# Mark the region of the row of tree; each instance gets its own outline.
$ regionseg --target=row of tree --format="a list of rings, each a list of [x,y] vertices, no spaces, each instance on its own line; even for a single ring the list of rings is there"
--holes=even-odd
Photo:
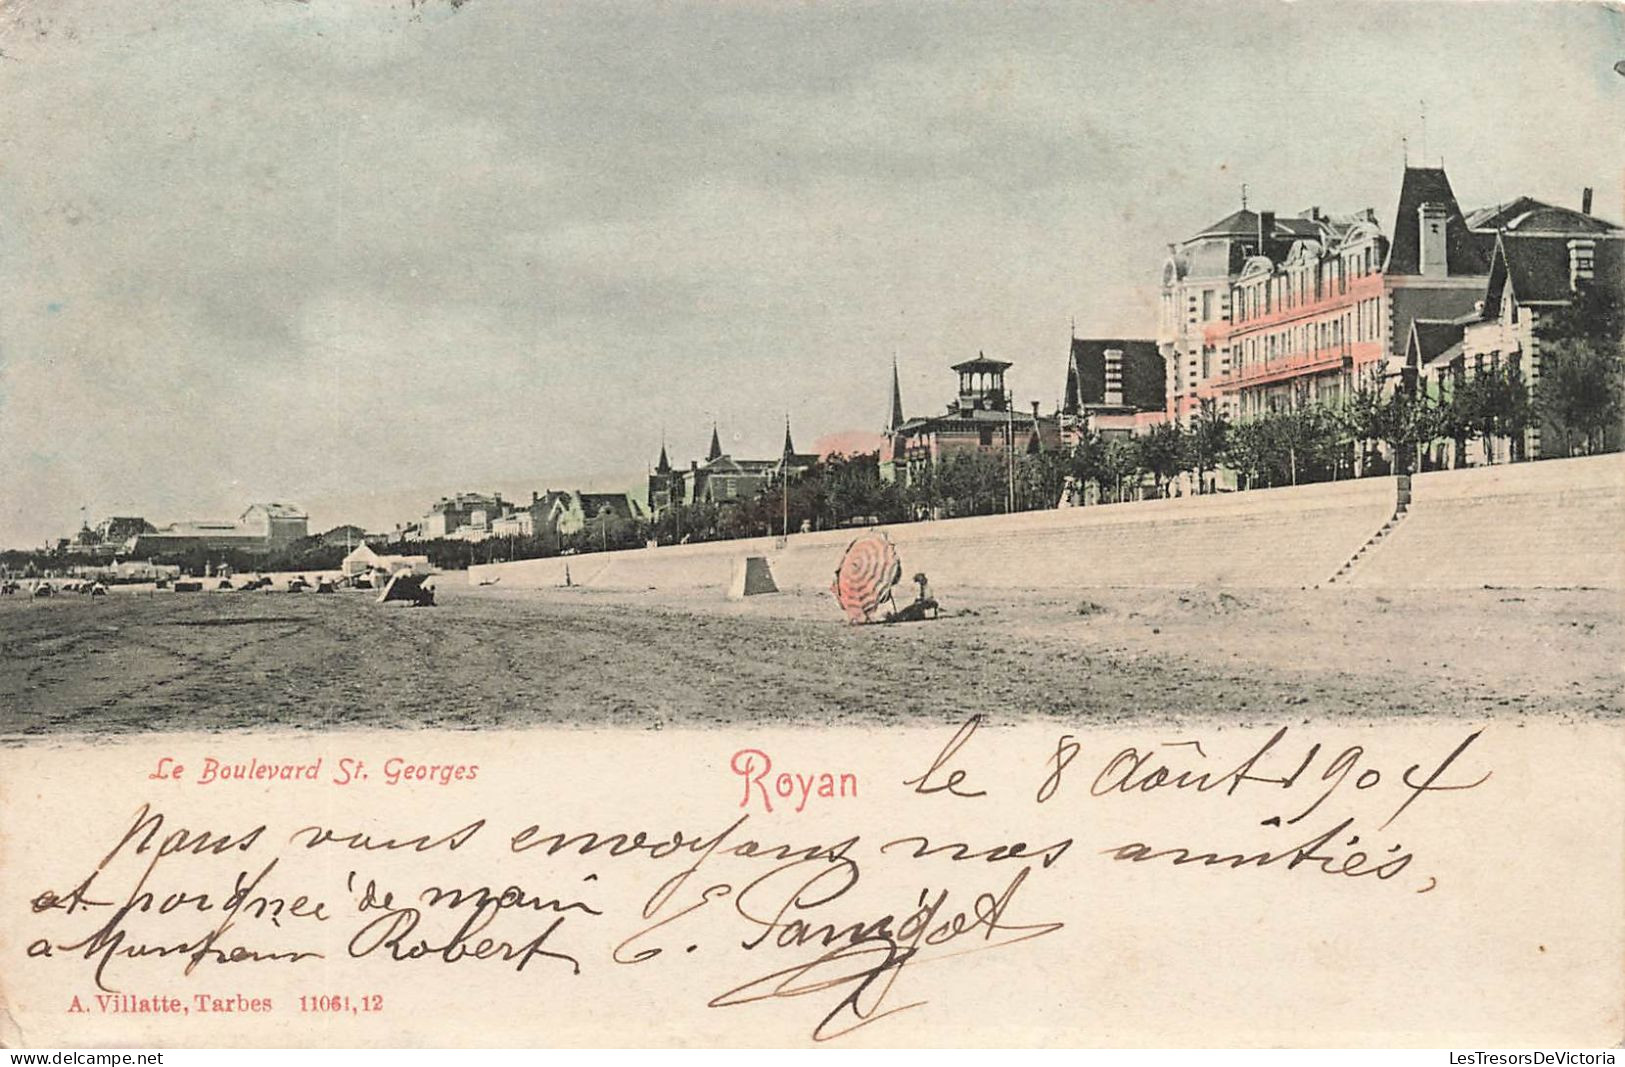
[[[1242,490],[1423,469],[1435,442],[1448,442],[1459,462],[1476,440],[1487,463],[1497,462],[1496,443],[1511,442],[1510,460],[1520,460],[1526,430],[1541,424],[1544,456],[1618,450],[1625,403],[1625,299],[1607,287],[1590,287],[1568,307],[1545,314],[1539,327],[1541,374],[1531,391],[1514,365],[1465,370],[1443,389],[1412,380],[1387,391],[1361,387],[1335,408],[1319,406],[1300,393],[1290,407],[1233,425],[1209,404],[1187,425],[1166,422],[1136,436],[1086,433],[1072,449],[1010,456],[1001,451],[954,453],[912,473],[905,484],[881,478],[878,454],[834,456],[816,464],[788,487],[770,487],[755,498],[723,503],[703,502],[670,508],[651,521],[606,511],[588,517],[582,530],[475,542],[452,540],[414,543],[413,550],[441,568],[461,568],[473,563],[759,535],[1055,507],[1069,490],[1083,500],[1115,501],[1168,494],[1175,484],[1191,484],[1200,493],[1215,487],[1209,476],[1223,467],[1233,471]],[[344,547],[310,537],[269,557],[195,550],[158,559],[200,574],[206,565],[228,564],[237,570],[332,570],[343,556]],[[5,570],[98,562],[89,556],[9,551],[0,555]]]

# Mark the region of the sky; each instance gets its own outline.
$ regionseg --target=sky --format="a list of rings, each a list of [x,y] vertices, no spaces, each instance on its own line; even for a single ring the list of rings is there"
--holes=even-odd
[[[118,513],[167,521],[235,516],[254,501],[303,505],[315,531],[350,522],[381,530],[419,517],[442,494],[636,486],[665,442],[675,463],[703,456],[714,421],[734,455],[776,456],[788,415],[801,449],[823,436],[882,427],[894,355],[909,415],[940,410],[955,388],[948,365],[981,352],[1007,361],[1016,402],[1057,403],[1070,335],[1153,337],[1156,284],[1167,246],[1236,209],[1244,181],[1255,210],[1375,210],[1390,228],[1404,160],[1444,162],[1464,208],[1529,196],[1577,207],[1582,186],[1597,187],[1597,214],[1625,217],[1625,14],[1600,4],[1356,3],[687,3],[506,0],[0,0],[0,546],[31,546]]]

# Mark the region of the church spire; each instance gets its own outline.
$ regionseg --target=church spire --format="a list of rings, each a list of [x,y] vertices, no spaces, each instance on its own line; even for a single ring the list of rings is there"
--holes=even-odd
[[[717,424],[713,423],[713,431],[707,458],[707,462],[711,462],[718,459],[723,455],[716,425]]]
[[[894,353],[893,366],[893,379],[891,385],[890,412],[888,424],[886,428],[888,433],[894,433],[904,422],[896,357]]]
[[[656,473],[664,475],[671,473],[671,467],[669,461],[666,444],[663,438],[659,457],[656,468]]]
[[[795,451],[791,435],[789,415],[786,413],[785,422],[785,434],[783,446],[782,455],[786,462],[795,454]]]

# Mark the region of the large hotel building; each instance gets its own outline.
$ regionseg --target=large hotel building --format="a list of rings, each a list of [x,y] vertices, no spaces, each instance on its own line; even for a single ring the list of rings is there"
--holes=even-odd
[[[1242,209],[1171,248],[1162,275],[1158,349],[1165,362],[1166,417],[1188,422],[1206,405],[1236,421],[1312,403],[1334,405],[1360,386],[1383,386],[1409,373],[1438,394],[1467,373],[1503,365],[1515,366],[1532,389],[1542,370],[1533,319],[1569,303],[1584,285],[1620,287],[1625,229],[1591,215],[1591,189],[1584,190],[1578,211],[1524,197],[1464,214],[1442,168],[1405,167],[1392,234],[1384,234],[1372,209],[1341,217],[1312,208],[1290,219]],[[1535,425],[1517,442],[1502,442],[1510,456],[1539,458],[1545,426]]]
[[[1372,209],[1340,217],[1312,208],[1292,218],[1241,210],[1172,249],[1164,269],[1159,345],[1168,363],[1167,415],[1188,421],[1207,400],[1233,419],[1244,419],[1304,402],[1334,403],[1361,384],[1397,374],[1414,319],[1454,319],[1472,312],[1484,295],[1492,237],[1472,232],[1442,169],[1406,167],[1391,238],[1383,233]]]

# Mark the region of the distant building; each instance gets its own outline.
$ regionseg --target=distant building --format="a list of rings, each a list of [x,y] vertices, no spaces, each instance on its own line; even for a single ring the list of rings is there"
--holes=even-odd
[[[1072,338],[1061,415],[1063,429],[1073,438],[1090,429],[1105,435],[1128,435],[1166,419],[1166,367],[1157,342],[1150,340]]]
[[[489,529],[490,536],[498,538],[510,538],[533,537],[538,529],[534,512],[527,508],[513,510],[493,521]]]
[[[1578,210],[1549,204],[1527,196],[1521,196],[1507,203],[1480,209],[1467,215],[1467,226],[1476,233],[1491,236],[1502,234],[1512,237],[1549,237],[1584,238],[1588,236],[1619,239],[1622,227],[1592,214],[1592,189],[1582,190],[1581,205]]]
[[[208,552],[234,551],[268,555],[308,536],[308,518],[303,511],[291,505],[272,503],[250,505],[236,521],[220,520],[190,520],[177,522],[151,532],[140,533],[126,545],[125,551],[134,555],[147,556],[201,551]]]
[[[347,548],[366,543],[368,536],[364,528],[351,524],[344,524],[318,535],[320,542],[325,546],[345,545]]]
[[[533,536],[542,536],[557,535],[560,518],[571,509],[573,492],[569,491],[548,489],[540,493],[532,492],[531,504],[523,510],[529,517],[529,525]]]
[[[1414,322],[1449,322],[1473,317],[1484,295],[1497,236],[1605,237],[1610,224],[1525,197],[1468,214],[1460,207],[1444,168],[1405,166],[1391,233],[1384,233],[1371,208],[1347,215],[1327,214],[1314,206],[1293,219],[1242,209],[1170,249],[1163,271],[1158,347],[1165,360],[1167,413],[1188,423],[1207,401],[1233,419],[1245,419],[1307,403],[1335,405],[1359,387],[1392,388],[1400,379]],[[1424,340],[1437,332],[1424,326]]]
[[[796,480],[818,463],[818,455],[795,450],[788,418],[781,453],[776,459],[754,459],[736,458],[723,452],[715,425],[705,461],[692,460],[688,470],[673,470],[664,443],[655,470],[649,475],[646,501],[648,514],[657,517],[675,505],[724,504],[751,499],[785,478]]]
[[[141,517],[120,516],[107,518],[98,528],[103,543],[123,547],[134,538],[144,534],[155,532],[156,528]]]
[[[112,517],[92,527],[84,523],[78,532],[67,542],[66,551],[109,559],[126,552],[135,538],[141,535],[155,532],[155,527],[138,517]]]
[[[152,533],[138,537],[132,549],[134,554],[144,555],[186,552],[200,549],[206,551],[224,551],[235,550],[261,552],[268,550],[263,536],[245,531],[234,522],[227,520],[187,520],[169,524]]]
[[[1414,319],[1406,348],[1404,366],[1406,375],[1429,395],[1443,399],[1455,385],[1481,373],[1512,369],[1531,391],[1537,388],[1542,374],[1541,337],[1537,335],[1553,311],[1569,306],[1589,286],[1618,293],[1625,287],[1625,228],[1591,215],[1589,188],[1578,211],[1546,204],[1528,197],[1472,214],[1468,221],[1494,240],[1486,282],[1473,312],[1451,318]],[[1538,420],[1518,440],[1500,439],[1489,442],[1493,459],[1535,459],[1564,452],[1552,437],[1558,430],[1548,422]],[[1427,460],[1430,466],[1440,467],[1472,462],[1469,455],[1437,442]]]
[[[264,538],[268,550],[276,551],[308,536],[308,516],[300,508],[280,503],[252,504],[239,518],[237,524],[245,533]]]
[[[1216,382],[1230,373],[1229,354],[1223,347],[1222,338],[1231,320],[1233,287],[1251,258],[1282,255],[1297,239],[1315,237],[1319,232],[1320,209],[1313,208],[1300,218],[1278,217],[1272,212],[1249,211],[1243,198],[1242,208],[1181,242],[1170,244],[1162,273],[1157,347],[1164,362],[1166,412],[1172,418],[1188,421],[1199,411],[1201,400],[1214,398]]]
[[[552,528],[560,537],[579,533],[605,520],[633,523],[645,521],[650,514],[635,496],[625,493],[595,493],[572,491],[558,499],[553,508]]]
[[[906,485],[950,455],[980,453],[1001,455],[1061,447],[1060,422],[1054,417],[1039,416],[1037,401],[1030,412],[1015,411],[1003,377],[1012,363],[988,358],[981,352],[976,358],[951,366],[958,378],[958,394],[943,414],[905,420],[895,364],[893,369],[892,400],[887,433],[889,448],[880,465],[881,478]]]
[[[501,494],[460,493],[453,497],[443,498],[434,504],[420,523],[419,539],[428,540],[454,539],[480,541],[490,536],[493,523],[513,510],[511,505],[502,499]]]
[[[651,514],[659,516],[675,505],[682,502],[682,482],[675,472],[670,462],[666,445],[663,440],[655,468],[648,476],[646,503]],[[716,448],[720,453],[720,443]]]
[[[1384,388],[1396,379],[1414,319],[1454,318],[1471,311],[1481,295],[1488,271],[1487,240],[1471,229],[1442,168],[1405,167],[1391,240],[1383,234],[1370,210],[1345,217],[1315,215],[1313,232],[1296,237],[1283,252],[1278,244],[1248,258],[1231,289],[1231,323],[1214,332],[1224,370],[1210,386],[1228,415],[1245,419],[1307,403],[1336,404],[1360,386]]]
[[[714,425],[705,463],[691,461],[690,470],[683,472],[679,500],[683,504],[709,503],[720,504],[756,497],[768,484],[769,473],[775,465],[774,460],[737,458],[722,451],[717,429]]]

